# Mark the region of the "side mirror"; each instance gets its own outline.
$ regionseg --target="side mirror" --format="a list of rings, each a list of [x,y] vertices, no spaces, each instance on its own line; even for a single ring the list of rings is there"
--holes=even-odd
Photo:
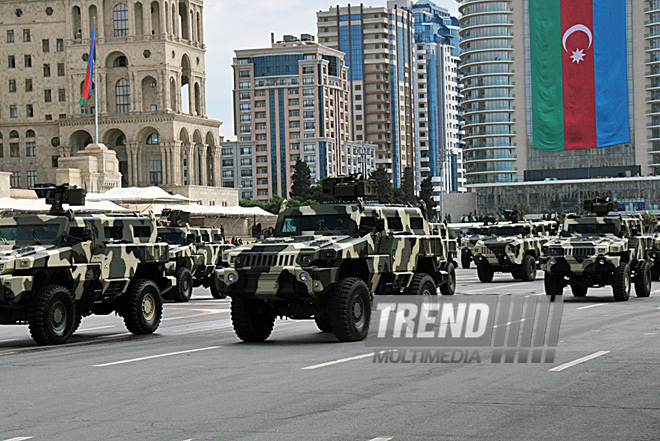
[[[85,241],[94,239],[94,233],[92,228],[84,228],[83,231],[83,240]]]
[[[260,222],[253,225],[252,229],[251,234],[253,238],[260,238],[260,237],[262,233],[262,226]]]

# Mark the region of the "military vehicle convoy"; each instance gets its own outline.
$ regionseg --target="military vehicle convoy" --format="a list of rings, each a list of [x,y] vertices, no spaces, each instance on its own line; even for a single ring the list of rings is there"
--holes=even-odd
[[[656,227],[655,234],[653,240],[653,247],[650,253],[650,256],[653,262],[653,265],[651,270],[652,274],[652,281],[660,281],[660,225]]]
[[[614,299],[618,301],[625,301],[629,299],[631,286],[634,282],[636,296],[641,297],[649,297],[651,290],[651,264],[649,253],[653,246],[653,237],[643,235],[643,225],[641,216],[627,216],[609,213],[617,211],[617,204],[609,199],[597,199],[584,202],[584,209],[588,214],[580,216],[570,216],[565,220],[561,237],[544,244],[541,266],[545,273],[545,293],[550,296],[562,295],[565,287],[570,286],[574,297],[585,297],[589,287],[612,286]]]
[[[231,314],[234,330],[239,338],[247,342],[263,341],[271,334],[277,315],[298,319],[313,319],[322,332],[332,332],[341,341],[354,341],[364,339],[368,332],[372,294],[437,295],[437,286],[443,295],[453,295],[455,288],[455,261],[450,256],[439,227],[434,231],[421,208],[383,205],[362,201],[376,196],[376,183],[354,177],[328,178],[323,184],[323,191],[335,198],[337,202],[321,205],[285,209],[279,213],[273,237],[226,252],[224,256],[230,267],[216,270],[218,290],[232,297]]]
[[[165,275],[164,268],[169,259],[167,243],[156,243],[156,219],[152,216],[122,215],[75,215],[71,210],[64,210],[62,204],[84,205],[84,190],[66,186],[40,185],[35,188],[36,194],[53,207],[47,215],[34,215],[0,219],[0,324],[28,324],[32,338],[40,345],[64,344],[77,329],[83,317],[93,314],[106,315],[115,312],[122,316],[128,330],[134,334],[150,334],[158,328],[162,314],[162,293],[166,293],[175,283],[174,278]]]
[[[478,276],[481,282],[491,282],[495,272],[510,272],[514,279],[526,281],[536,280],[537,262],[541,254],[542,247],[551,237],[556,236],[558,230],[557,221],[534,221],[524,220],[518,212],[508,211],[504,214],[509,220],[505,222],[491,224],[485,232],[485,237],[478,240],[474,248],[474,259],[476,263]]]
[[[214,269],[223,266],[222,257],[223,252],[233,246],[225,242],[224,228],[190,227],[190,213],[179,210],[171,210],[165,209],[161,215],[167,219],[168,226],[158,226],[158,239],[169,244],[169,261],[166,265],[167,275],[173,276],[176,280],[176,285],[168,294],[167,298],[179,302],[188,302],[191,298],[193,287],[203,286],[209,288],[214,298],[218,299],[227,297],[217,291],[214,281]]]
[[[474,249],[478,241],[485,237],[489,227],[487,225],[478,226],[469,228],[461,237],[460,242],[461,266],[465,269],[469,269],[474,258]]]

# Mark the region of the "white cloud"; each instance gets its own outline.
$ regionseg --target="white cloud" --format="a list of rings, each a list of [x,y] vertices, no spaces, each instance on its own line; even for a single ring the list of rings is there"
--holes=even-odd
[[[231,66],[234,50],[264,47],[270,47],[270,33],[274,32],[277,40],[285,34],[298,35],[305,32],[316,36],[316,12],[336,5],[345,6],[347,2],[336,2],[320,0],[205,0],[205,41],[207,48],[206,59],[207,79],[206,86],[207,112],[209,117],[223,122],[219,132],[227,139],[235,139],[233,131],[233,108],[232,95],[233,83]],[[454,15],[458,12],[455,0],[437,0],[435,3],[450,10]],[[386,0],[363,0],[365,6],[386,6]],[[361,2],[356,0],[353,4],[357,5]]]

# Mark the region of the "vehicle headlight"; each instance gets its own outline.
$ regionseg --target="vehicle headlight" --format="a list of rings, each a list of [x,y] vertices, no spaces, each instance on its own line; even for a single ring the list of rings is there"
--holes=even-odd
[[[312,255],[301,255],[300,258],[300,264],[309,264],[312,260]]]
[[[309,277],[307,273],[305,272],[301,272],[299,276],[299,277],[302,282],[306,282],[307,281]]]
[[[0,271],[3,271],[5,266],[5,265],[4,263],[0,263]]]
[[[237,266],[241,264],[241,258],[240,256],[236,256],[234,259],[234,265],[236,265]]]
[[[550,259],[549,262],[550,265],[555,265],[557,263],[555,259]]]
[[[336,259],[337,254],[336,250],[332,249],[328,250],[326,250],[322,251],[322,255],[324,259],[328,260],[332,260]]]
[[[230,283],[234,283],[236,280],[236,274],[232,273],[229,273],[227,277],[227,278]]]

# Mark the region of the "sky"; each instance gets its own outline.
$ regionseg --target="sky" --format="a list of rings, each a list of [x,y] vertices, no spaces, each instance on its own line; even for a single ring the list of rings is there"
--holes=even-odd
[[[205,0],[205,14],[206,72],[207,76],[206,87],[207,113],[209,118],[221,121],[220,133],[227,140],[235,140],[233,129],[232,89],[233,85],[231,64],[235,49],[261,48],[270,46],[270,34],[274,31],[276,40],[281,40],[284,34],[299,35],[305,32],[316,36],[316,11],[326,10],[335,5],[345,6],[349,3],[329,0]],[[447,9],[454,15],[458,14],[458,3],[454,0],[435,0],[436,5]],[[385,6],[388,0],[361,0],[365,6]],[[350,5],[360,5],[360,0],[353,0]]]

